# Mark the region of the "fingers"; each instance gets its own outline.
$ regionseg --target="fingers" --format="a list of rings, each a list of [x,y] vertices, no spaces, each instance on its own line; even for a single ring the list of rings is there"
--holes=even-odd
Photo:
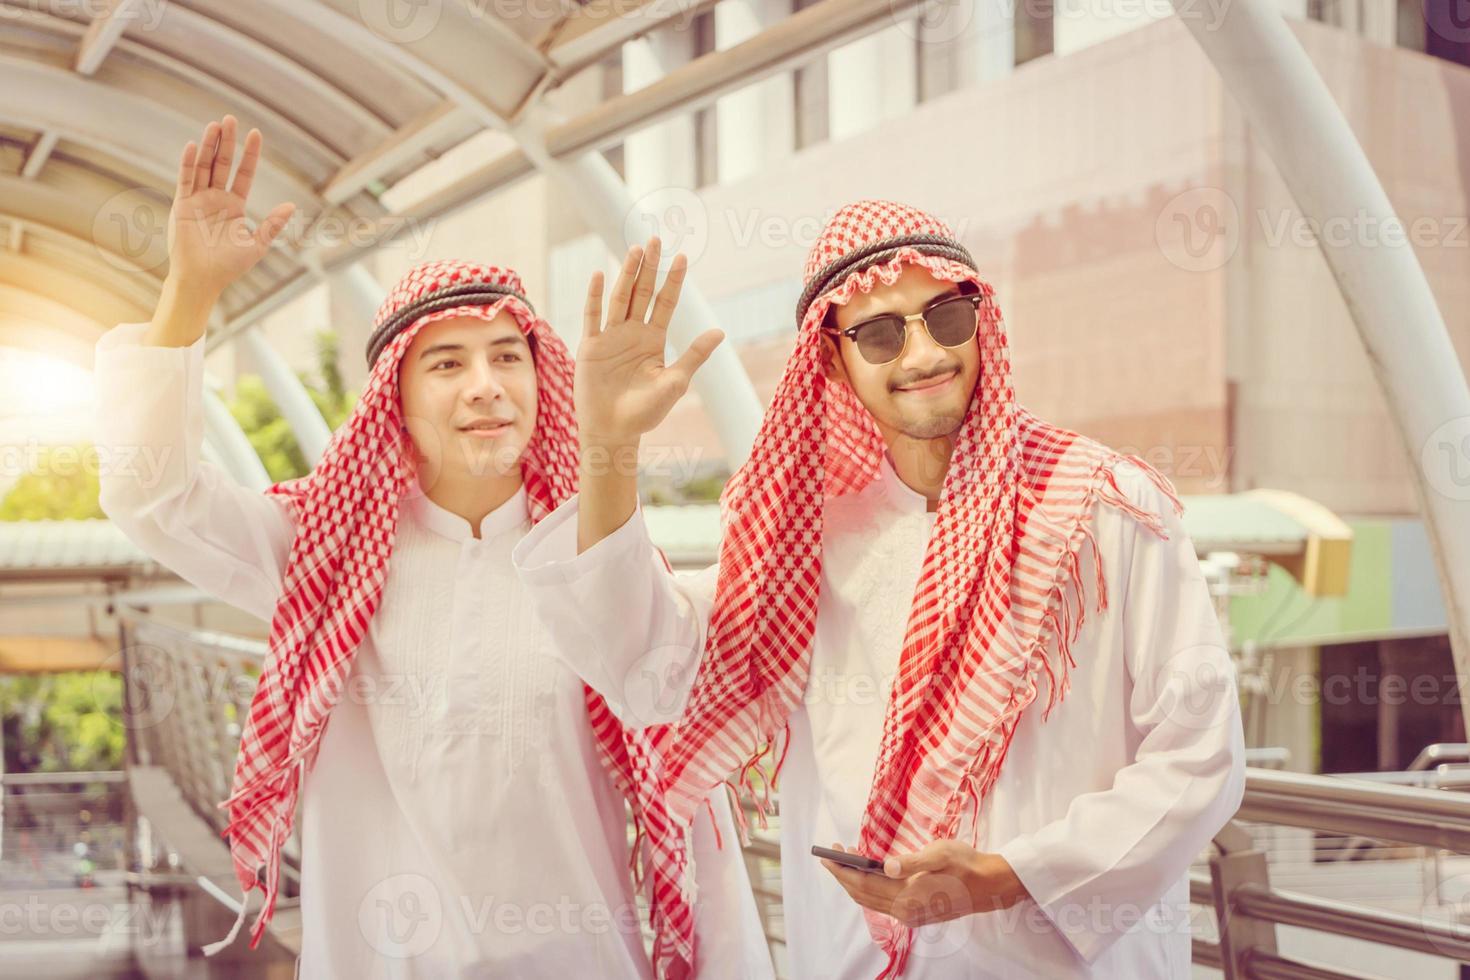
[[[706,332],[697,337],[683,354],[670,366],[686,385],[695,373],[707,360],[724,339],[724,333],[717,328]]]
[[[198,147],[195,142],[191,141],[185,145],[181,155],[180,164],[176,185],[175,201],[191,195],[193,189],[195,164],[198,151]]]
[[[285,227],[295,209],[294,203],[286,202],[273,209],[262,222],[255,235],[257,244],[262,254]]]
[[[613,289],[607,312],[606,326],[610,326],[622,322],[628,318],[628,308],[643,253],[641,247],[635,246],[628,250],[623,265]]]
[[[243,199],[247,199],[255,176],[261,151],[262,138],[258,129],[252,129],[246,138],[240,164],[230,189],[231,193]]]
[[[853,901],[864,907],[880,913],[891,914],[895,899],[904,889],[904,884],[890,881],[880,877],[844,867],[826,859],[822,859],[822,864],[834,877]],[[835,844],[832,849],[843,850]]]
[[[891,856],[885,861],[884,870],[889,877],[909,877],[921,872],[943,870],[949,866],[950,856],[944,841],[934,841],[912,854]]]
[[[195,164],[192,188],[197,191],[209,188],[214,158],[218,148],[220,129],[220,124],[212,120],[206,127],[201,138]]]
[[[604,281],[603,273],[599,270],[594,272],[589,281],[588,291],[584,308],[583,339],[597,337],[601,332],[601,312]]]
[[[658,329],[667,329],[677,304],[687,272],[687,257],[681,253],[675,256],[663,285],[654,302],[652,316],[649,322]]]
[[[210,182],[209,186],[214,189],[224,190],[228,183],[233,162],[237,127],[237,121],[233,116],[227,114],[221,122],[218,151],[212,164]]]
[[[658,272],[659,261],[661,254],[661,240],[656,236],[652,236],[648,242],[634,288],[627,319],[640,321],[644,320],[654,293]]]

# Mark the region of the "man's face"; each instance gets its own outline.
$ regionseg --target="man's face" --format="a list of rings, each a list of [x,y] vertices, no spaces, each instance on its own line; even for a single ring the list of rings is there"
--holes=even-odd
[[[907,323],[907,339],[902,355],[886,364],[873,364],[864,358],[853,338],[824,333],[827,377],[849,385],[890,443],[896,433],[915,439],[934,439],[953,434],[964,420],[980,371],[978,334],[959,346],[948,348],[937,345],[917,320]],[[960,285],[935,278],[921,266],[907,265],[893,285],[878,284],[871,292],[857,294],[846,304],[832,307],[827,317],[841,331],[884,313],[917,314],[938,299],[960,293]]]
[[[514,472],[534,431],[537,417],[537,379],[529,343],[511,313],[503,310],[491,321],[470,317],[456,317],[432,323],[419,330],[400,363],[400,395],[403,414],[419,458],[420,482],[427,488],[440,474],[486,478]]]

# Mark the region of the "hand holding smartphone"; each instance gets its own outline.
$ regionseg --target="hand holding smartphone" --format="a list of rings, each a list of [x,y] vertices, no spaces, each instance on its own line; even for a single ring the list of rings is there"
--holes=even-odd
[[[854,852],[847,852],[813,845],[810,852],[814,855],[851,869],[867,873],[884,874],[883,862]]]

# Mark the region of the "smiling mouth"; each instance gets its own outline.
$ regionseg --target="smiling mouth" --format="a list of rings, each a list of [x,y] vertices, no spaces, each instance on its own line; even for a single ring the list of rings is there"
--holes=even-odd
[[[509,430],[512,426],[508,420],[503,422],[478,422],[459,427],[459,431],[472,436],[483,437],[493,436]]]
[[[943,374],[930,378],[912,385],[896,388],[897,392],[907,392],[922,393],[936,391],[946,386],[958,376],[958,371],[954,370]]]

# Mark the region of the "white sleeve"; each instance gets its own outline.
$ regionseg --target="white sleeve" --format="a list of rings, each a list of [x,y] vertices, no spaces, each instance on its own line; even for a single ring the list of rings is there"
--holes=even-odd
[[[640,506],[622,527],[579,555],[577,551],[577,498],[571,498],[542,520],[518,544],[511,557],[540,620],[551,635],[557,656],[603,698],[622,723],[632,729],[676,721],[681,715],[699,667],[718,574],[718,565],[693,575],[674,575],[650,540]]]
[[[272,619],[294,531],[294,522],[284,502],[238,485],[225,472],[199,458],[203,439],[203,338],[185,349],[141,344],[146,324],[124,324],[106,333],[96,345],[95,373],[99,405],[94,436],[100,457],[100,503],[104,512],[143,551],[193,585],[268,622]]]
[[[696,813],[693,828],[693,858],[697,892],[695,929],[696,937],[696,976],[702,980],[774,980],[774,967],[756,906],[743,851],[731,814],[726,786],[715,786],[708,799],[715,818],[712,826],[709,811],[702,808]]]
[[[1036,903],[1085,960],[1093,961],[1138,920],[1125,917],[1150,909],[1187,871],[1190,864],[1239,807],[1244,791],[1244,744],[1233,665],[1191,542],[1165,496],[1140,473],[1125,478],[1121,469],[1119,483],[1135,504],[1164,516],[1168,541],[1135,524],[1131,556],[1110,563],[1127,577],[1121,584],[1109,574],[1110,596],[1121,610],[1127,668],[1132,687],[1127,713],[1141,737],[1133,761],[1118,771],[1110,788],[1076,797],[1063,817],[999,848]],[[1118,920],[1095,929],[1097,908],[1118,910]]]

